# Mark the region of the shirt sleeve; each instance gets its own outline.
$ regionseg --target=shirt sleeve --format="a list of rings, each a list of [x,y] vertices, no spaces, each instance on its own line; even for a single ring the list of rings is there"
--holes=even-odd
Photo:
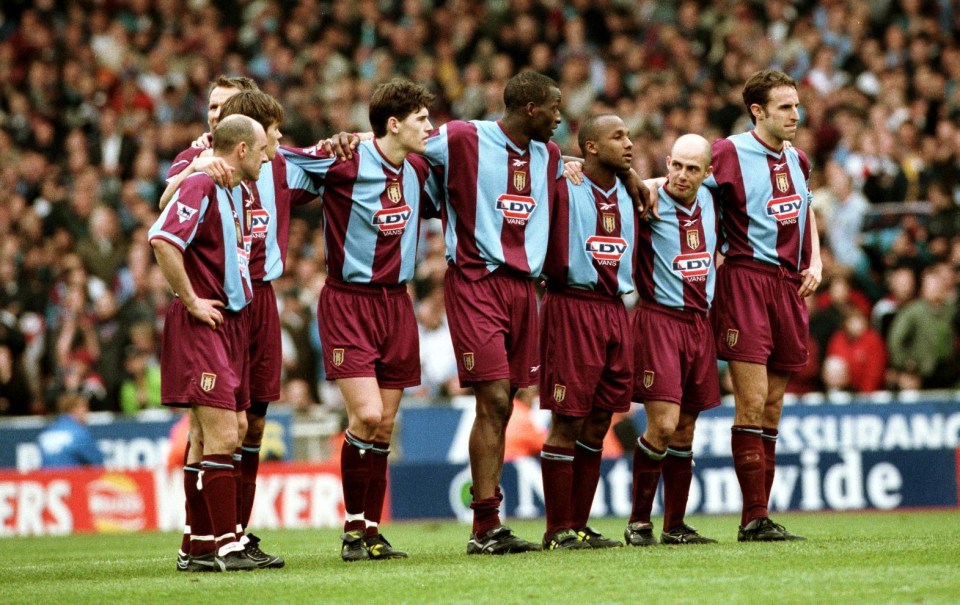
[[[163,239],[178,247],[181,251],[185,250],[193,239],[209,207],[212,197],[215,203],[216,189],[210,177],[203,173],[198,173],[189,176],[179,187],[170,202],[163,211],[148,233],[148,240]]]
[[[177,155],[167,172],[166,177],[166,181],[168,181],[179,174],[197,157],[205,150],[198,148],[190,147]]]
[[[290,191],[292,204],[297,205],[309,202],[321,195],[323,187],[332,167],[338,162],[337,158],[319,147],[295,148],[280,146],[279,152],[286,161],[286,176]]]
[[[431,166],[446,166],[449,159],[449,125],[445,124],[431,133],[426,143],[426,149],[423,156]]]

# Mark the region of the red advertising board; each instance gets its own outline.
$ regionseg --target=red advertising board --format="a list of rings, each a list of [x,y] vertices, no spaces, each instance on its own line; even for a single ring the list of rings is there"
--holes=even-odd
[[[0,471],[0,537],[52,535],[93,532],[110,533],[181,529],[183,525],[183,484],[181,470],[170,474],[165,469],[129,471],[106,471],[102,469],[39,470],[27,473]],[[343,523],[344,513],[339,467],[335,464],[287,463],[262,463],[258,475],[258,486],[250,526],[259,529],[335,527]],[[383,520],[390,519],[389,492],[384,507]]]

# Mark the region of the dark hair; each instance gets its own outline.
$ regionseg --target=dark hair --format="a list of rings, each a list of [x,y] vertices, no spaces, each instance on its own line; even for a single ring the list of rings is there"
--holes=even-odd
[[[599,135],[599,124],[602,119],[610,117],[618,118],[615,114],[607,113],[587,117],[580,126],[578,134],[578,143],[582,154],[586,155],[585,145],[588,140],[596,141]]]
[[[216,79],[209,87],[208,94],[216,87],[237,89],[241,91],[250,90],[259,90],[257,83],[251,78],[243,76],[231,76],[220,75]]]
[[[519,73],[511,78],[504,88],[503,99],[507,112],[518,111],[524,108],[529,103],[540,105],[546,102],[550,97],[551,89],[559,89],[559,85],[551,78],[540,73],[527,71]]]
[[[375,137],[384,137],[387,132],[387,121],[392,117],[402,120],[423,108],[428,107],[436,97],[423,86],[402,78],[395,78],[376,87],[371,97],[369,109],[369,120]]]
[[[754,103],[764,107],[769,100],[770,91],[775,88],[786,86],[796,88],[796,81],[784,72],[777,70],[761,70],[750,76],[744,85],[742,93],[743,100],[753,123],[757,121],[750,108]]]
[[[248,116],[261,124],[265,131],[273,124],[282,124],[285,114],[283,107],[274,97],[259,90],[243,90],[228,98],[221,107],[220,119],[236,114]]]
[[[246,142],[249,147],[253,148],[255,143],[254,126],[254,120],[251,118],[237,114],[220,120],[213,133],[213,151],[229,152],[233,150],[241,141]]]

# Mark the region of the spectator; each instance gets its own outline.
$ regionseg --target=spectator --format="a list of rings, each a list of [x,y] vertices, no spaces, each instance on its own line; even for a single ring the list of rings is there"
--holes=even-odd
[[[58,397],[57,405],[60,415],[57,420],[38,435],[38,442],[41,452],[41,468],[64,468],[84,466],[102,466],[104,461],[96,440],[86,425],[89,408],[86,398],[82,394],[75,392],[64,392]]]
[[[890,328],[888,343],[892,365],[896,372],[897,387],[904,389],[935,388],[947,388],[956,384],[956,325],[957,305],[953,285],[947,277],[954,274],[953,268],[945,264],[938,264],[924,270],[921,280],[920,298],[906,305],[897,314]]]
[[[160,388],[160,367],[147,351],[143,351],[134,346],[129,346],[126,351],[123,366],[126,375],[120,387],[119,399],[121,411],[126,414],[132,414],[145,409],[161,407]]]
[[[864,393],[882,390],[885,386],[885,377],[887,358],[886,348],[882,337],[875,331],[870,328],[867,318],[861,309],[851,305],[844,309],[842,326],[831,338],[827,346],[825,367],[831,359],[843,360],[846,369],[847,379],[844,388],[854,392]],[[824,382],[830,387],[825,371]]]

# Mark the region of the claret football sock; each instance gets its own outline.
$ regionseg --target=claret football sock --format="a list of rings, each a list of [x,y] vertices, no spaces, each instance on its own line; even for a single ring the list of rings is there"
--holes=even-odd
[[[370,472],[371,450],[375,445],[371,442],[360,439],[347,430],[341,452],[341,471],[345,510],[348,516],[344,526],[344,532],[358,530],[362,533],[365,529],[364,515],[365,501]]]
[[[633,506],[629,523],[649,523],[653,504],[660,478],[663,460],[665,452],[656,449],[641,436],[637,440],[633,456]]]
[[[366,455],[369,459],[368,476],[363,510],[367,526],[367,535],[374,536],[378,533],[378,526],[381,519],[387,484],[388,459],[390,452],[389,443],[374,441],[373,446]]]
[[[571,521],[573,529],[581,529],[587,526],[590,513],[600,477],[600,468],[602,460],[602,447],[597,448],[591,447],[577,440],[574,454],[571,516]]]
[[[552,536],[563,530],[572,529],[571,520],[572,494],[574,475],[574,448],[566,448],[544,444],[540,456],[544,493],[544,498],[546,517],[546,536]]]
[[[734,461],[734,466],[743,497],[743,508],[741,520],[741,526],[746,526],[752,520],[763,517],[767,517],[767,510],[765,480],[765,455],[761,427],[749,425],[734,425],[731,430],[731,445]]]
[[[693,458],[690,447],[678,448],[668,447],[662,466],[664,511],[663,532],[668,533],[675,528],[680,527],[683,523],[692,477]]]

